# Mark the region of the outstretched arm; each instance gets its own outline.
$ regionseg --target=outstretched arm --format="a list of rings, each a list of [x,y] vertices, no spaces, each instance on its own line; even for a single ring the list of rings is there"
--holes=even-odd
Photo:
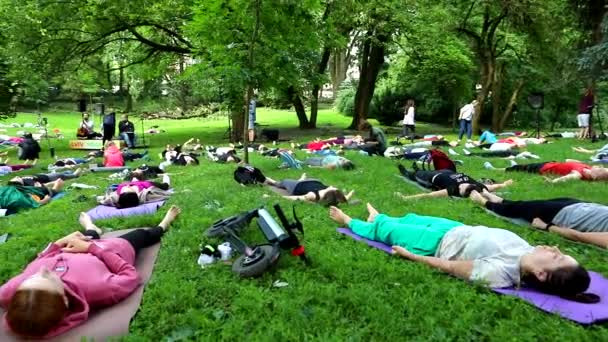
[[[414,195],[406,196],[398,192],[394,193],[402,199],[407,200],[413,199],[432,198],[448,197],[448,193],[447,189],[443,189],[443,190],[434,191],[429,193],[422,193]]]
[[[533,226],[540,229],[555,233],[567,239],[575,241],[589,244],[597,246],[601,248],[608,249],[608,232],[581,232],[573,229],[546,223],[539,218],[535,218],[532,223]]]
[[[549,181],[552,183],[566,182],[569,181],[574,180],[578,180],[582,179],[582,174],[576,171],[572,171],[571,173],[565,176],[559,177]]]
[[[451,260],[441,259],[436,257],[422,256],[414,254],[399,246],[392,246],[393,254],[394,254],[415,262],[420,262],[462,279],[470,279],[473,268],[473,261],[469,260],[465,261],[457,260]]]

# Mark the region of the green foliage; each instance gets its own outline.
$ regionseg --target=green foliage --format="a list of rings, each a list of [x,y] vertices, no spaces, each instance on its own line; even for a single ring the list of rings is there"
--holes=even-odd
[[[407,95],[402,92],[402,88],[395,88],[388,86],[382,86],[377,88],[372,99],[370,107],[370,118],[376,118],[381,125],[391,125],[398,121],[403,119],[405,103],[408,97]]]
[[[346,116],[351,117],[353,116],[355,111],[354,106],[355,101],[354,101],[356,93],[356,88],[347,84],[346,86],[341,87],[337,95],[336,100],[334,104],[335,109],[340,113]]]

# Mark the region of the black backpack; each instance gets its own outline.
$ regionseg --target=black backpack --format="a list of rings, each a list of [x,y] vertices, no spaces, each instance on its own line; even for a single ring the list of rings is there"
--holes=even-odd
[[[239,166],[234,172],[234,179],[239,183],[245,185],[252,185],[264,183],[266,178],[259,169],[249,165],[244,166]]]

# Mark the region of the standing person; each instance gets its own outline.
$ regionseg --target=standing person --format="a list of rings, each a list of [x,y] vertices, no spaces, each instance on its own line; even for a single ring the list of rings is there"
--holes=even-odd
[[[415,103],[413,99],[408,99],[406,103],[404,111],[403,126],[403,137],[407,137],[410,135],[408,134],[411,130],[411,133],[415,133]]]
[[[127,114],[123,114],[120,121],[118,126],[121,139],[123,139],[129,148],[135,148],[135,138],[136,140],[134,124],[129,120]]]
[[[255,93],[250,100],[249,107],[249,122],[248,131],[249,141],[252,142],[255,140],[255,133],[256,111],[256,107],[257,103]]]
[[[584,139],[592,135],[590,128],[591,117],[591,113],[594,106],[594,98],[593,91],[590,86],[586,91],[581,100],[579,104],[579,113],[577,116],[578,125],[580,129],[578,137],[580,139]]]
[[[472,134],[472,120],[475,113],[475,108],[479,102],[477,100],[473,100],[472,102],[462,107],[460,111],[459,118],[460,126],[458,140],[461,140],[465,132],[468,140],[471,140]]]
[[[105,146],[105,143],[112,140],[115,134],[116,119],[115,118],[115,111],[114,113],[113,111],[103,117],[103,131],[102,146]]]

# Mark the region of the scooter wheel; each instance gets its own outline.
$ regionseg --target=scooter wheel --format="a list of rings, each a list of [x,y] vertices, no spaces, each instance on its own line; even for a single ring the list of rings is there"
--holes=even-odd
[[[234,261],[232,268],[233,272],[244,278],[256,277],[260,276],[270,268],[277,262],[280,255],[280,249],[278,246],[269,244],[262,244],[264,245],[259,245],[254,248],[254,253],[250,256],[242,255]]]

